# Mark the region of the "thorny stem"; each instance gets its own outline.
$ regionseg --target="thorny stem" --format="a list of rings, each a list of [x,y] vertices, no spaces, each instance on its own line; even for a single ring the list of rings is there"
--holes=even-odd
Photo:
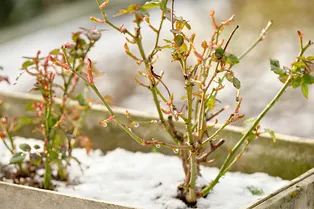
[[[194,144],[194,142],[192,130],[192,125],[193,97],[193,86],[190,80],[190,78],[187,78],[185,82],[185,86],[187,97],[187,103],[188,101],[187,108],[187,112],[188,110],[186,125],[188,137],[189,144]],[[189,153],[189,159],[190,157],[189,164],[189,178],[186,178],[186,180],[189,180],[188,185],[189,188],[187,196],[191,197],[192,202],[196,201],[194,199],[195,195],[193,194],[195,191],[195,187],[198,173],[198,169],[195,150],[191,150]],[[184,60],[183,63],[183,70],[186,71],[186,60]]]
[[[50,84],[49,89],[49,97],[45,102],[44,116],[45,118],[45,138],[46,142],[45,146],[48,147],[46,146],[50,147],[52,143],[51,140],[50,134],[51,130],[50,123],[49,125],[50,120],[52,105],[53,98],[52,97],[52,84]],[[50,152],[46,151],[45,171],[44,178],[44,188],[48,190],[51,185],[51,169],[50,164],[49,153]]]
[[[191,82],[189,77],[188,76],[185,82],[185,86],[187,98],[187,112],[188,110],[187,117],[186,126],[188,134],[188,140],[190,144],[193,144],[194,141],[192,131],[192,122],[193,100],[193,86]],[[186,64],[186,60],[183,60],[182,70],[187,74]]]
[[[230,161],[231,161],[238,150],[247,139],[251,132],[254,130],[261,120],[273,106],[275,104],[285,91],[289,85],[293,78],[290,74],[282,87],[271,101],[259,115],[250,128],[242,137],[234,147],[229,153],[217,176],[216,177],[210,184],[203,189],[201,193],[203,197],[204,196],[208,194],[219,181],[219,180],[230,168]],[[302,56],[306,49],[309,47],[310,43],[305,47],[303,49],[302,47],[298,56],[299,57]],[[298,57],[297,61],[300,59]]]

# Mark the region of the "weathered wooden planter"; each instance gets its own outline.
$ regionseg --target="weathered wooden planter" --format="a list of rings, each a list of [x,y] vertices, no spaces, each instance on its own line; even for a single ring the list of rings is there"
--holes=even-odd
[[[279,208],[290,209],[294,208],[301,209],[314,209],[314,140],[288,136],[277,135],[277,140],[275,144],[272,139],[267,136],[262,136],[257,140],[252,143],[247,153],[234,166],[232,170],[246,173],[263,172],[289,180],[292,180],[290,184],[274,192],[250,205],[246,208],[276,209]],[[69,209],[73,208],[77,209],[90,208],[88,209],[105,208],[111,209],[118,208],[128,208],[126,207],[98,201],[68,196],[53,192],[15,185],[0,182],[0,208],[17,209],[32,208],[51,209],[49,208]],[[98,125],[97,121],[108,117],[108,113],[104,107],[100,105],[94,105],[92,110],[88,114],[83,133],[91,138],[94,146],[104,151],[112,150],[118,147],[132,151],[136,151],[147,152],[151,151],[151,147],[144,147],[138,144],[118,127],[110,124],[105,128]],[[35,100],[40,100],[40,96],[20,93],[11,93],[0,92],[0,99],[3,103],[0,106],[0,115],[4,114],[19,116],[24,116],[28,114],[25,110],[25,105]],[[229,126],[219,135],[227,141],[219,152],[212,157],[217,160],[213,166],[220,167],[228,153],[228,147],[232,147],[242,135],[242,128]],[[169,140],[168,136],[162,131],[162,127],[158,127],[150,125],[142,125],[133,130],[145,138],[154,137]],[[33,126],[25,126],[15,134],[24,137],[40,138],[42,136],[32,133]],[[136,120],[149,120],[157,118],[151,114],[142,113],[137,111],[129,111]],[[121,108],[114,108],[118,117],[125,118],[125,109]],[[173,151],[166,149],[160,149],[161,152],[167,155],[173,155]],[[184,124],[178,122],[178,127],[184,129]],[[73,103],[74,108],[77,103]],[[217,124],[216,128],[220,128]]]

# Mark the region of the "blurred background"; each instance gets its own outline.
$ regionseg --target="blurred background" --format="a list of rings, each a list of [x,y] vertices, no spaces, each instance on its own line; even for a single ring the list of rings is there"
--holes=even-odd
[[[215,9],[218,22],[228,19],[232,14],[236,14],[235,23],[225,30],[225,38],[236,25],[240,26],[229,46],[230,53],[240,55],[256,39],[269,20],[273,20],[274,24],[267,36],[266,40],[262,42],[234,68],[237,77],[241,80],[243,103],[241,112],[246,114],[246,118],[255,117],[263,109],[274,96],[281,86],[275,74],[270,71],[269,62],[270,58],[278,59],[282,65],[289,66],[294,61],[299,49],[298,37],[295,31],[300,30],[304,35],[304,40],[314,39],[314,0],[308,0],[219,0],[177,0],[175,8],[177,15],[182,16],[191,23],[192,29],[197,35],[196,39],[199,44],[213,33],[209,17],[210,10]],[[71,32],[77,31],[79,27],[90,28],[96,25],[89,20],[89,16],[101,17],[95,0],[0,0],[0,64],[4,69],[0,75],[7,74],[13,84],[23,60],[21,56],[34,56],[38,50],[42,50],[43,55],[69,41],[71,37]],[[101,39],[91,53],[90,58],[96,61],[98,69],[105,74],[96,80],[96,83],[103,94],[112,96],[114,105],[150,112],[156,112],[149,92],[135,83],[133,77],[139,68],[130,58],[125,56],[123,48],[124,40],[123,36],[112,30],[105,31]],[[309,100],[303,97],[300,89],[289,89],[261,123],[263,127],[272,129],[279,133],[314,138],[314,87],[309,88]],[[160,53],[158,64],[154,67],[156,72],[165,71],[165,82],[176,96],[176,102],[180,104],[180,99],[184,94],[182,75],[176,63],[170,63],[170,52]],[[223,123],[225,119],[232,110],[235,103],[235,89],[227,84],[225,91],[217,97],[225,105],[231,105],[230,110],[224,113],[219,121]],[[23,75],[17,85],[9,86],[4,83],[0,84],[0,90],[26,92],[32,87],[33,79]],[[112,0],[107,10],[109,16],[131,3],[144,3],[144,0]],[[147,46],[146,51],[152,46],[154,40],[153,33],[148,29],[144,29],[144,41]],[[117,24],[125,23],[126,27],[132,27],[130,15],[112,19]],[[154,9],[151,13],[152,24],[158,24],[159,11]],[[314,55],[314,47],[308,51],[307,55]],[[97,25],[98,28],[109,28],[105,25]],[[169,37],[168,33],[164,33],[163,38]]]

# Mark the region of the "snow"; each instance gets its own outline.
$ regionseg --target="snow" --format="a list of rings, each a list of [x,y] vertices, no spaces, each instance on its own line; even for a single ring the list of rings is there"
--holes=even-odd
[[[57,191],[61,193],[90,198],[135,207],[149,209],[183,209],[187,208],[183,202],[175,198],[178,184],[182,183],[184,176],[179,157],[173,156],[168,156],[158,153],[133,153],[119,148],[104,154],[99,150],[93,150],[87,155],[84,149],[77,148],[73,150],[73,156],[75,156],[81,161],[82,165],[83,173],[77,163],[73,161],[69,167],[70,179],[73,184],[68,185],[62,182],[56,182],[57,186]],[[264,195],[285,185],[288,181],[282,180],[278,177],[272,177],[264,173],[245,174],[237,172],[229,172],[222,178],[220,182],[206,198],[198,199],[197,208],[224,209],[238,209],[263,196],[261,195],[254,195],[249,191],[247,187],[252,186],[262,190]],[[199,180],[199,185],[204,185],[212,180],[218,172],[217,168],[202,167],[201,172],[202,176]],[[0,145],[0,163],[4,164],[9,162],[10,154],[2,142]],[[32,146],[37,144],[42,146],[42,142],[34,139],[24,139],[19,137],[14,140],[17,146],[21,143],[27,143]]]
[[[279,15],[274,17],[279,22],[286,22],[279,28],[275,20],[275,25],[267,35],[266,41],[263,42],[255,49],[237,66],[233,68],[237,76],[241,82],[243,102],[240,111],[249,118],[257,116],[274,96],[282,85],[274,74],[269,69],[269,58],[279,59],[281,64],[288,66],[294,60],[299,48],[295,29],[304,32],[306,40],[314,35],[312,28],[312,17],[303,16],[302,25],[295,17],[301,14],[288,12],[290,14],[283,17]],[[109,95],[113,97],[113,104],[127,108],[148,112],[156,113],[156,109],[149,91],[141,86],[137,85],[133,78],[137,71],[142,69],[124,54],[123,46],[125,39],[115,31],[111,29],[103,33],[103,36],[92,50],[89,56],[97,66],[104,76],[94,80],[102,95]],[[234,55],[240,55],[256,38],[268,21],[269,15],[262,15],[260,9],[256,9],[255,3],[238,6],[230,0],[210,1],[206,0],[188,1],[181,0],[176,2],[176,13],[183,16],[191,23],[193,30],[196,34],[196,46],[200,46],[200,41],[207,40],[212,28],[208,15],[211,9],[215,9],[218,21],[229,18],[234,12],[236,15],[236,23],[228,29],[231,30],[237,23],[240,27],[228,48]],[[89,21],[89,14],[68,22],[64,22],[52,27],[45,27],[0,45],[0,64],[5,70],[0,75],[8,75],[12,84],[20,71],[21,64],[24,60],[21,56],[32,56],[40,49],[45,56],[50,50],[58,47],[70,40],[71,32],[77,31],[79,27],[89,28],[94,27],[109,29],[107,25],[98,25]],[[309,99],[305,99],[302,95],[300,89],[289,89],[261,122],[262,127],[273,129],[275,132],[312,138],[314,134],[314,127],[313,114],[314,108],[313,85],[309,90]],[[171,63],[171,54],[167,50],[159,55],[159,59],[155,66],[155,72],[165,71],[164,80],[174,97],[174,102],[179,108],[182,103],[180,99],[184,94],[182,75],[177,63]],[[0,90],[24,92],[30,89],[34,82],[33,78],[24,74],[15,86],[9,86],[5,82],[0,83]],[[226,82],[226,88],[217,96],[223,105],[235,106],[235,90],[232,85]],[[150,50],[153,44],[152,32],[143,26],[143,34],[145,34],[143,41],[146,51]],[[124,24],[128,28],[134,25],[130,22],[132,17],[124,16],[111,19],[118,25]],[[151,12],[151,21],[153,25],[158,25],[160,15],[158,10]],[[220,122],[226,121],[234,107],[221,114]],[[167,29],[162,32],[162,39],[172,36]],[[224,35],[226,39],[230,31],[226,28]],[[313,46],[307,54],[311,55],[314,51]],[[130,45],[131,52],[138,51]],[[249,12],[251,18],[246,18]],[[291,121],[298,121],[298,123],[291,123]],[[99,12],[95,16],[100,17]]]

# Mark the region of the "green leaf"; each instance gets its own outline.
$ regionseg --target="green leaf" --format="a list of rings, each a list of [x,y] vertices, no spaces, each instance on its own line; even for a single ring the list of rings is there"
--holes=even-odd
[[[31,146],[25,143],[21,144],[19,146],[20,149],[26,152],[32,151],[31,150]]]
[[[22,69],[25,69],[34,64],[34,62],[28,60],[26,61],[22,64]]]
[[[156,50],[160,51],[164,49],[169,49],[172,47],[169,45],[166,45],[162,46],[156,47]]]
[[[294,66],[298,68],[306,68],[306,66],[304,62],[296,62],[292,63],[292,66]]]
[[[180,96],[182,97],[179,99],[184,100],[188,97],[186,95],[182,95],[184,96]]]
[[[132,5],[129,5],[127,9],[121,9],[118,14],[117,14],[113,16],[118,16],[126,14],[130,14],[135,13],[140,7],[141,9],[141,6],[134,4],[130,4]]]
[[[33,111],[33,109],[32,102],[30,102],[26,104],[25,109],[27,111]]]
[[[151,151],[151,152],[155,152],[155,153],[159,152],[159,149],[154,146]]]
[[[308,61],[313,61],[314,60],[314,56],[310,56],[305,59]]]
[[[162,39],[167,43],[171,43],[171,41],[167,39]]]
[[[255,118],[253,117],[251,118],[247,118],[249,119],[244,120],[243,124],[246,125],[253,124],[255,122]]]
[[[19,123],[23,124],[24,125],[32,124],[33,123],[33,119],[29,117],[25,116],[23,116],[19,118]]]
[[[303,80],[304,84],[314,84],[314,76],[310,75],[311,74],[307,74],[303,76]]]
[[[4,69],[1,65],[0,68],[0,70],[3,70]]]
[[[233,74],[229,73],[224,74],[227,76],[225,78],[231,83],[233,83],[233,78],[234,78]]]
[[[180,31],[183,30],[183,29],[185,25],[183,21],[176,20],[178,21],[175,22],[175,26],[176,30]]]
[[[176,35],[174,39],[175,42],[178,47],[182,46],[183,42],[184,44],[184,39],[182,35]]]
[[[50,151],[49,152],[49,157],[51,161],[57,160],[58,158],[58,153],[56,151],[52,150]]]
[[[240,61],[235,55],[231,54],[226,58],[228,58],[227,61],[228,63],[233,65],[234,64],[238,64]]]
[[[48,54],[54,55],[58,55],[60,51],[60,49],[55,49],[49,52],[51,53]]]
[[[215,99],[214,97],[210,97],[206,102],[207,103],[205,103],[209,110],[210,110],[214,109],[216,100]]]
[[[137,10],[136,13],[138,15],[143,17],[147,16],[150,16],[149,12],[145,9],[139,9],[141,10]]]
[[[304,97],[308,99],[308,86],[304,83],[302,83],[301,88],[302,93]]]
[[[58,120],[57,119],[53,117],[49,117],[48,123],[49,127],[53,127],[57,122]]]
[[[304,80],[300,77],[298,77],[294,79],[292,83],[292,87],[295,88],[299,87],[301,84],[301,82]]]
[[[185,22],[185,27],[189,30],[191,30],[191,28],[190,24],[186,21]]]
[[[280,75],[284,75],[286,74],[284,70],[280,68],[280,64],[278,60],[270,59],[270,63],[271,69],[274,73]]]
[[[215,50],[215,56],[218,56],[216,57],[221,58],[224,54],[224,49],[222,49],[221,47]]]
[[[179,34],[177,35],[181,34],[181,31],[175,29],[171,29],[170,32],[174,34]]]
[[[280,69],[280,64],[278,60],[272,59],[270,59],[270,63],[271,67],[279,67]]]
[[[254,186],[247,186],[247,188],[251,193],[253,195],[260,195],[264,194],[263,190],[258,188]]]
[[[142,8],[147,9],[152,9],[160,6],[161,2],[160,4],[159,0],[154,0],[156,1],[150,1],[145,3],[142,7]]]
[[[75,33],[72,35],[72,39],[74,43],[75,41],[75,44],[80,37],[80,33]]]
[[[76,99],[78,102],[80,106],[88,106],[88,105],[85,101],[83,94],[78,94],[76,97]]]
[[[186,44],[184,42],[180,47],[180,48],[182,51],[182,52],[186,53],[188,50],[188,48]]]
[[[160,6],[161,10],[163,10],[165,13],[167,10],[167,0],[163,0],[160,2]]]
[[[241,87],[241,82],[235,77],[233,77],[233,84],[235,88],[240,89]]]
[[[10,164],[18,164],[22,162],[23,162],[24,158],[25,160],[26,154],[22,152],[16,152],[18,153],[14,154],[10,160]]]
[[[42,160],[41,156],[39,154],[35,153],[31,153],[30,156],[30,162],[35,165],[40,165],[40,164]]]
[[[276,143],[276,137],[274,131],[270,129],[266,129],[265,127],[264,131],[268,133],[269,133],[269,134],[272,138],[274,143],[275,141]]]
[[[36,144],[37,145],[32,146],[37,150],[40,149],[40,146]]]

